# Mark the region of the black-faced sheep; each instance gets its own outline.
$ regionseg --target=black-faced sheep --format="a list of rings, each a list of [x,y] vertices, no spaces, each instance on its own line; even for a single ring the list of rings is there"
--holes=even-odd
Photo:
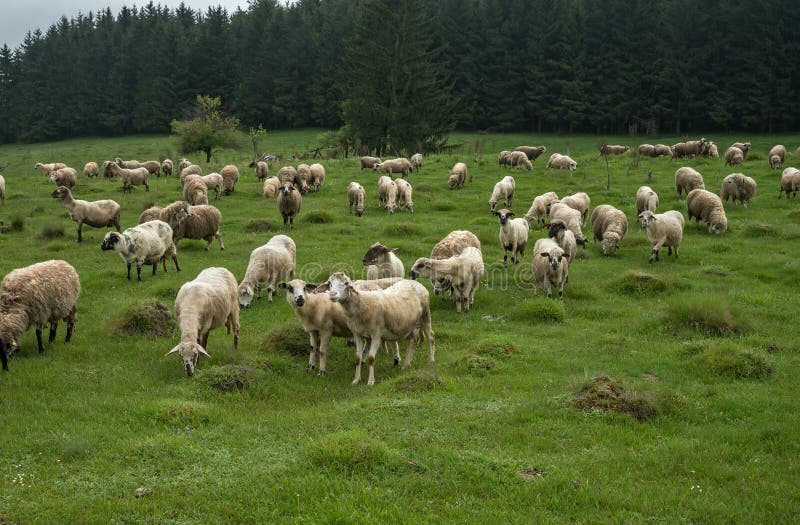
[[[723,204],[719,196],[714,193],[701,189],[696,189],[689,192],[686,199],[687,209],[687,213],[689,221],[694,217],[698,223],[701,219],[709,224],[709,231],[717,234],[724,233],[727,229],[728,221],[724,209]]]
[[[646,210],[639,214],[638,218],[646,232],[652,247],[651,253],[648,262],[652,263],[659,260],[659,248],[666,246],[668,249],[668,255],[671,255],[674,247],[676,260],[678,258],[680,245],[682,240],[684,221],[682,214],[674,209],[661,214],[655,214],[651,211]]]
[[[238,287],[238,298],[240,306],[249,307],[255,295],[260,299],[261,295],[262,284],[266,284],[268,301],[271,302],[278,282],[293,278],[296,266],[296,247],[294,241],[286,235],[275,235],[266,244],[254,249],[251,253],[245,275]]]
[[[619,249],[619,244],[626,234],[628,227],[628,222],[625,213],[618,209],[610,205],[603,204],[598,206],[593,210],[592,219],[593,232],[595,241],[600,241],[603,253],[603,255],[610,255]]]
[[[688,195],[689,192],[695,189],[704,189],[705,187],[702,175],[697,171],[690,167],[680,167],[675,174],[675,186],[678,196],[681,197],[683,191]]]
[[[111,227],[115,227],[118,233],[121,231],[120,224],[120,212],[121,208],[118,203],[112,200],[102,200],[90,202],[83,200],[74,200],[68,187],[61,186],[52,192],[51,197],[60,199],[69,212],[70,219],[76,222],[78,227],[77,232],[77,242],[82,242],[82,226],[85,224],[89,226],[98,228]]]
[[[721,199],[726,202],[731,197],[735,205],[737,199],[745,208],[755,195],[757,186],[754,179],[741,173],[735,173],[727,176],[723,179],[721,193]]]
[[[289,225],[293,228],[293,223],[294,219],[301,209],[302,201],[302,197],[299,191],[289,182],[285,182],[278,192],[277,201],[277,208],[283,219],[284,226]]]
[[[351,182],[348,187],[347,193],[349,206],[349,213],[353,213],[353,207],[355,204],[355,213],[357,217],[361,217],[364,213],[365,205],[365,191],[362,185],[356,182]]]
[[[523,218],[512,219],[515,214],[508,209],[504,208],[493,212],[498,218],[500,224],[499,237],[504,253],[503,263],[507,265],[508,256],[508,252],[511,251],[511,256],[512,264],[516,264],[524,258],[524,253],[528,238],[529,230],[529,222]]]
[[[131,266],[135,261],[137,272],[137,280],[141,282],[141,269],[144,264],[152,265],[154,276],[159,262],[163,263],[164,272],[166,272],[166,258],[171,257],[176,267],[176,271],[180,271],[175,244],[173,240],[173,231],[166,222],[156,220],[143,223],[135,227],[130,228],[121,233],[111,232],[107,233],[101,244],[101,249],[105,251],[110,250],[117,252],[127,265],[127,279],[131,280]]]

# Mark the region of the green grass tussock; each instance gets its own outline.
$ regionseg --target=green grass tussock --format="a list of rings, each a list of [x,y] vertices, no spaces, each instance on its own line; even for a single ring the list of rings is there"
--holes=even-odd
[[[304,214],[301,214],[300,219],[303,223],[304,222],[311,224],[326,224],[333,223],[335,219],[332,213],[325,211],[319,210],[315,210]]]
[[[535,323],[558,323],[563,322],[566,314],[565,306],[563,302],[543,297],[544,293],[540,292],[541,296],[529,300],[522,304],[517,308],[509,313],[509,318],[522,322]],[[569,283],[565,287],[565,296],[570,292]]]
[[[583,385],[574,396],[572,403],[575,408],[585,411],[591,411],[596,410],[630,415],[640,422],[644,422],[654,418],[657,414],[656,410],[652,403],[636,392],[626,389],[621,382],[604,375],[595,377]]]
[[[443,377],[437,373],[423,370],[412,370],[403,373],[392,382],[392,387],[395,391],[404,392],[428,392],[443,389],[447,387],[447,383]]]
[[[768,236],[773,237],[779,235],[779,233],[775,227],[770,224],[761,222],[753,222],[749,221],[744,225],[743,230],[744,235],[751,237],[759,237]]]
[[[41,228],[39,233],[38,238],[42,240],[50,240],[65,237],[65,227],[61,224],[47,224]]]
[[[456,363],[456,370],[461,373],[482,377],[486,376],[497,367],[497,361],[490,356],[475,354],[468,354],[460,358]]]
[[[644,296],[650,297],[665,292],[668,288],[666,283],[663,278],[640,270],[627,270],[620,278],[615,281],[611,287],[612,291],[618,291],[627,295]]]
[[[246,366],[229,364],[221,366],[205,369],[198,373],[198,379],[212,388],[219,391],[224,392],[241,391],[253,385],[256,381],[256,375],[252,368]]]
[[[723,336],[741,333],[747,330],[747,326],[743,319],[732,309],[727,300],[721,297],[705,295],[706,296],[682,296],[671,301],[668,305],[665,312],[667,325],[674,331],[689,329],[705,334]]]
[[[111,331],[122,335],[152,337],[171,337],[175,332],[177,328],[175,319],[170,308],[159,301],[147,301],[131,308],[122,313],[111,325]]]
[[[307,450],[308,458],[311,464],[319,468],[323,468],[348,474],[364,474],[396,465],[398,460],[395,456],[382,441],[380,437],[357,430],[349,430],[326,435],[310,443]]]
[[[418,235],[423,233],[423,230],[419,227],[413,224],[406,222],[395,222],[385,227],[384,232],[386,235],[399,237],[413,235]]]
[[[265,220],[256,219],[252,219],[243,226],[243,230],[248,233],[263,233],[271,231],[273,227],[271,223]]]
[[[286,354],[297,357],[308,357],[311,348],[308,336],[302,328],[292,323],[287,325],[279,326],[271,330],[261,342],[258,349],[263,352],[274,352]]]
[[[761,380],[773,376],[773,366],[766,357],[760,353],[743,349],[737,345],[730,342],[721,342],[708,349],[703,356],[705,362],[713,372],[719,375],[732,377],[738,379],[748,379]]]

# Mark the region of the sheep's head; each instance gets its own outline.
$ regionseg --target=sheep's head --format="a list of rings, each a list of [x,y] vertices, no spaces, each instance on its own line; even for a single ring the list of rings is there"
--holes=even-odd
[[[558,237],[559,233],[566,230],[566,225],[563,220],[557,219],[551,222],[548,232],[548,237],[553,238]]]
[[[606,232],[603,236],[601,244],[603,255],[607,256],[613,254],[619,247],[620,237],[618,233],[614,232]]]
[[[313,185],[315,193],[316,192],[318,192],[322,184],[322,181],[320,176],[315,176],[313,180]]]
[[[452,288],[452,281],[446,278],[438,278],[433,280],[434,288],[434,295],[441,295],[445,293]]]
[[[286,291],[286,298],[289,303],[294,306],[301,307],[305,304],[308,294],[313,293],[317,286],[312,284],[309,284],[300,279],[295,279],[285,283],[279,283],[279,288]]]
[[[242,283],[238,288],[238,300],[240,305],[245,308],[249,307],[254,297],[254,290],[252,286],[246,283]]]
[[[60,186],[50,194],[52,198],[56,198],[63,199],[67,197],[71,194],[70,190],[66,187],[62,186]]]
[[[727,232],[727,218],[722,214],[718,215],[720,216],[714,217],[710,220],[709,231],[711,233],[719,234]]]
[[[278,190],[283,196],[288,197],[291,192],[296,190],[292,184],[288,182],[285,182],[282,187]]]
[[[56,171],[54,171],[50,173],[50,177],[49,178],[51,182],[57,182],[58,176],[58,172]]]
[[[348,276],[342,272],[336,272],[331,275],[326,283],[321,286],[322,287],[327,286],[329,297],[332,301],[345,302],[351,294],[355,292],[352,282]]]
[[[577,168],[577,164],[576,161],[572,160],[570,160],[569,163],[569,168],[572,172],[573,171]]]
[[[410,278],[415,280],[418,277],[431,276],[432,270],[430,259],[426,258],[418,258],[410,269],[409,274]]]
[[[557,247],[552,249],[548,252],[541,252],[536,255],[548,258],[548,263],[552,270],[556,271],[563,261],[569,259],[569,255],[565,253],[562,249]]]
[[[387,202],[384,207],[391,214],[392,214],[396,211],[397,207],[397,206],[396,202]]]
[[[643,211],[638,217],[640,222],[643,229],[647,229],[658,220],[655,215],[652,211]]]
[[[183,341],[164,355],[167,356],[173,353],[178,353],[182,359],[187,376],[191,377],[193,374],[201,353],[209,358],[210,356],[202,346],[196,342],[187,341]]]
[[[108,232],[104,238],[101,244],[101,248],[103,251],[112,250],[114,249],[116,245],[120,242],[121,238],[121,234],[114,232]]]
[[[498,217],[499,221],[501,225],[505,225],[510,218],[514,216],[513,212],[505,208],[498,211],[493,211],[493,214]]]
[[[362,259],[363,266],[376,265],[387,260],[390,253],[395,251],[394,249],[390,249],[378,242],[372,244],[365,254]]]

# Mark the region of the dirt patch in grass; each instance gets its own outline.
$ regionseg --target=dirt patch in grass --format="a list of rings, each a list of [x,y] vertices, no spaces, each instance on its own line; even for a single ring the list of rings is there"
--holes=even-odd
[[[305,214],[301,216],[302,222],[314,224],[326,224],[331,223],[335,220],[332,214],[326,211],[315,210]]]
[[[752,379],[759,380],[769,378],[773,373],[773,367],[766,357],[758,353],[743,349],[733,343],[723,342],[711,348],[704,356],[704,360],[713,372],[719,375],[732,377],[738,379]]]
[[[250,233],[260,233],[267,232],[272,230],[272,224],[265,220],[254,219],[247,222],[243,227],[243,231]]]
[[[433,372],[421,371],[415,371],[402,375],[393,381],[393,390],[405,392],[426,392],[444,388],[446,387],[446,382],[441,376]]]
[[[666,283],[661,277],[645,272],[637,270],[629,270],[614,282],[612,288],[625,294],[630,295],[652,296],[666,291],[667,287]]]
[[[642,422],[647,421],[655,417],[657,413],[655,407],[647,400],[635,392],[625,389],[621,382],[604,375],[597,376],[580,388],[573,398],[573,406],[581,410],[587,411],[598,410],[631,415],[638,421]]]
[[[300,357],[307,357],[311,349],[308,336],[302,328],[294,325],[284,325],[275,328],[269,332],[259,345],[259,350],[263,351],[272,351]]]
[[[113,325],[113,331],[125,335],[152,337],[171,337],[176,329],[176,322],[169,307],[158,301],[148,301],[132,308],[122,314]]]
[[[223,392],[240,391],[254,384],[256,380],[255,374],[253,369],[249,367],[240,365],[225,365],[218,367],[213,367],[202,372],[201,377],[202,381],[216,390]]]
[[[740,333],[746,330],[745,324],[735,313],[724,298],[705,296],[684,296],[668,305],[666,311],[666,323],[672,330],[689,329],[708,334],[719,336],[723,336]]]
[[[525,468],[518,471],[517,475],[525,481],[530,482],[536,481],[542,479],[544,476],[544,471],[540,470],[536,468]]]
[[[354,430],[329,434],[315,441],[311,442],[308,453],[311,464],[321,468],[327,468],[348,473],[363,473],[372,471],[377,467],[389,465],[392,461],[392,455],[383,442],[361,431]]]

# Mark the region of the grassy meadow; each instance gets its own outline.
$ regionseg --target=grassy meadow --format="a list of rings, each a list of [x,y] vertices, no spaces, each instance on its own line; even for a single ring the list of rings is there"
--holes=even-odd
[[[84,243],[76,244],[76,227],[35,163],[61,161],[80,170],[88,160],[180,158],[169,136],[139,136],[0,146],[8,195],[0,210],[0,273],[51,258],[65,259],[77,269],[83,284],[73,342],[65,345],[63,322],[56,341],[39,357],[32,328],[0,377],[0,523],[640,523],[790,523],[799,512],[800,401],[792,394],[800,363],[799,294],[800,204],[778,196],[780,172],[769,169],[765,153],[776,142],[796,150],[800,136],[709,136],[723,151],[732,141],[751,140],[754,149],[740,170],[725,169],[723,159],[634,159],[629,155],[612,157],[608,174],[594,136],[454,134],[452,153],[426,157],[422,172],[413,174],[415,213],[387,214],[378,207],[374,173],[359,174],[355,158],[324,161],[328,176],[320,193],[306,195],[293,231],[284,229],[274,201],[261,198],[261,185],[249,167],[251,148],[218,151],[209,167],[201,154],[187,155],[207,172],[235,162],[242,176],[234,194],[213,203],[221,209],[225,248],[185,239],[177,247],[182,270],[126,281],[124,264],[116,253],[99,250],[106,229],[83,228]],[[462,314],[431,294],[436,363],[427,363],[425,346],[418,347],[411,367],[401,372],[383,352],[378,353],[375,386],[351,385],[355,350],[340,339],[333,339],[325,378],[306,371],[307,348],[294,315],[282,294],[242,311],[239,350],[221,328],[213,332],[194,378],[187,378],[177,356],[163,356],[180,338],[165,312],[142,305],[155,300],[171,309],[178,288],[208,266],[224,266],[242,279],[250,252],[280,232],[296,241],[299,277],[318,283],[340,268],[361,277],[363,252],[376,240],[396,249],[406,268],[454,229],[469,229],[481,239],[487,272],[470,313]],[[529,271],[533,242],[547,233],[533,228],[522,266],[503,268],[497,221],[486,205],[494,183],[508,173],[497,165],[497,152],[523,144],[545,144],[548,150],[530,172],[516,171],[515,213],[522,216],[538,193],[587,191],[594,206],[607,202],[626,211],[630,228],[617,253],[607,258],[591,241],[572,264],[563,302],[533,296]],[[748,208],[726,204],[730,232],[715,237],[705,225],[687,224],[678,261],[661,251],[661,261],[649,266],[650,245],[635,221],[635,190],[646,183],[659,193],[661,210],[686,208],[674,191],[674,171],[685,164],[701,171],[708,190],[719,191],[723,176],[739,170],[756,179],[759,192]],[[80,178],[73,195],[86,200],[113,198],[122,205],[122,227],[133,226],[145,206],[167,204],[181,197],[177,178],[151,178],[151,191],[122,194],[120,181]],[[317,130],[267,133],[261,148],[288,159],[315,146]],[[367,211],[361,219],[347,213],[346,186],[355,179],[367,188]],[[447,190],[448,171],[457,160],[466,162],[475,180],[459,191]],[[580,165],[575,173],[545,170],[546,158],[554,151],[570,154]],[[608,143],[677,142],[679,137],[642,140],[611,136]],[[790,153],[786,166],[800,164]]]

